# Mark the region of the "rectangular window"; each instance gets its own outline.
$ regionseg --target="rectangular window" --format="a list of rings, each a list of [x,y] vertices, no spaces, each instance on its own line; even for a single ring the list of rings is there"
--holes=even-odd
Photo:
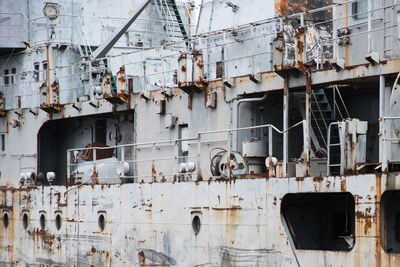
[[[5,69],[7,70],[4,70],[4,85],[8,85],[10,84],[9,69]]]
[[[360,0],[357,2],[353,2],[352,5],[352,14],[354,19],[364,19],[368,17],[368,1],[370,0]],[[373,9],[373,6],[372,5],[371,10]],[[372,4],[373,5],[373,1]]]
[[[39,80],[39,76],[40,64],[38,63],[34,63],[34,69],[33,78],[35,82],[38,82]]]
[[[3,133],[1,136],[1,141],[0,148],[3,153],[5,150],[5,136]]]
[[[46,75],[48,75],[47,71],[48,73],[48,64],[45,60],[42,65],[43,67],[43,80],[47,80],[48,76]]]
[[[15,84],[16,82],[16,68],[12,68],[11,71],[11,84]]]

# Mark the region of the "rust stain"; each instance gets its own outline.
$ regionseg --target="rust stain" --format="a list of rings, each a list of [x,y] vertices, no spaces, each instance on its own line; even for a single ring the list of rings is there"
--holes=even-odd
[[[316,182],[320,183],[325,179],[322,177],[313,177],[313,182]]]
[[[346,183],[346,179],[342,179],[344,180],[341,180],[341,190],[342,192],[346,192],[347,190]]]
[[[233,206],[229,208],[222,208],[212,207],[213,210],[238,210],[242,209],[241,206]]]
[[[375,214],[376,212],[375,237],[375,241],[376,261],[376,265],[377,267],[381,267],[382,265],[382,248],[380,242],[380,212],[381,190],[381,177],[380,175],[376,175],[376,203],[375,210],[376,208]]]
[[[367,234],[368,230],[371,228],[372,224],[371,220],[370,219],[366,219],[365,222],[364,230],[364,234]]]

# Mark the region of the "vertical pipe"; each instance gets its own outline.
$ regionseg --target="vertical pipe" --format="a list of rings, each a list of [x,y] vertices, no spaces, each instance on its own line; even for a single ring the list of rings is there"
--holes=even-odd
[[[307,133],[306,131],[307,144],[310,144],[310,139],[311,133],[310,128],[311,130],[311,73],[310,69],[307,69],[306,76],[306,113],[305,111],[306,119],[306,125]],[[309,175],[309,171],[310,163],[309,165],[310,159],[310,146],[308,145],[307,151],[304,151],[304,162],[306,169],[306,175]]]
[[[98,176],[97,172],[96,163],[97,154],[96,147],[93,147],[92,152],[93,150],[93,178],[92,183],[97,184],[98,180]]]
[[[287,173],[288,155],[288,134],[289,134],[287,130],[288,126],[289,114],[289,91],[287,77],[286,77],[284,81],[283,96],[283,131],[284,129],[283,138],[283,177],[287,177]]]
[[[121,177],[120,179],[121,183],[124,183],[125,174],[124,171],[125,155],[125,147],[123,146],[121,146],[121,151],[120,149],[121,153]]]
[[[221,50],[221,58],[223,65],[222,74],[222,78],[224,78],[226,77],[228,73],[227,70],[228,66],[227,65],[225,52],[226,40],[226,33],[224,30],[223,35],[223,44]]]
[[[387,170],[387,142],[383,139],[385,139],[386,133],[385,121],[383,118],[385,115],[385,76],[381,75],[379,77],[379,112],[380,132],[380,136],[379,134],[380,141],[380,145],[379,158],[382,164],[382,172],[388,171]]]
[[[272,128],[270,125],[268,129],[269,130],[268,134],[268,138],[269,158],[269,164],[268,168],[269,172],[269,177],[273,177],[274,175],[274,167],[272,159],[273,151],[273,144],[272,137],[273,131],[272,133]]]
[[[227,163],[228,179],[230,179],[232,178],[231,163],[231,146],[232,134],[229,130],[228,132],[228,135],[227,154],[228,152]]]
[[[337,31],[335,25],[336,25],[335,20],[337,12],[337,8],[336,4],[333,4],[332,8],[332,12],[333,24],[335,28],[333,30],[333,59],[337,61],[339,57],[338,54],[338,48],[337,35]]]
[[[198,133],[197,140],[197,181],[201,181],[202,180],[201,173],[201,164],[200,166],[201,160],[200,161],[201,154],[201,133]]]
[[[251,60],[252,70],[252,74],[255,74],[256,73],[255,68],[254,51],[254,38],[255,40],[254,35],[255,37],[254,30],[254,25],[251,25]]]

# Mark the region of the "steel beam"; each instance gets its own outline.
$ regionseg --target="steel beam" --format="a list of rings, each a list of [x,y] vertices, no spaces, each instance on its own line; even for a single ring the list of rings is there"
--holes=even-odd
[[[92,57],[94,60],[105,57],[105,56],[120,38],[127,30],[143,11],[151,1],[152,0],[145,0],[138,8],[129,18],[126,23],[122,25],[119,29],[115,31],[111,37],[104,43],[97,48],[93,53]]]

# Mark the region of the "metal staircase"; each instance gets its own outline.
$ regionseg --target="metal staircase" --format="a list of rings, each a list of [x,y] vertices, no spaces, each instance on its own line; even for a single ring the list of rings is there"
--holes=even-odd
[[[158,12],[163,24],[163,28],[169,39],[168,41],[173,42],[180,41],[183,39],[187,39],[189,38],[187,29],[186,28],[183,19],[180,14],[179,9],[177,5],[175,0],[155,0],[154,2],[156,6],[157,12]]]
[[[310,132],[315,155],[320,158],[329,158],[329,153],[331,153],[331,159],[336,159],[338,151],[334,149],[329,151],[329,144],[339,142],[338,134],[331,134],[327,139],[328,133],[329,125],[338,120],[342,120],[349,116],[347,109],[344,103],[338,87],[334,84],[332,88],[333,90],[331,96],[332,100],[329,99],[325,89],[311,90],[311,127]],[[304,119],[305,117],[305,97],[305,93],[297,93],[296,96],[300,111]],[[340,107],[337,101],[338,98],[341,102],[341,106]]]
[[[326,94],[323,89],[319,89],[315,91],[311,91],[311,118],[312,116],[311,125],[312,131],[314,136],[315,136],[313,141],[316,153],[318,157],[327,157],[326,151],[327,145],[326,135],[327,136],[329,124],[336,120],[335,115],[333,110],[330,105]]]

